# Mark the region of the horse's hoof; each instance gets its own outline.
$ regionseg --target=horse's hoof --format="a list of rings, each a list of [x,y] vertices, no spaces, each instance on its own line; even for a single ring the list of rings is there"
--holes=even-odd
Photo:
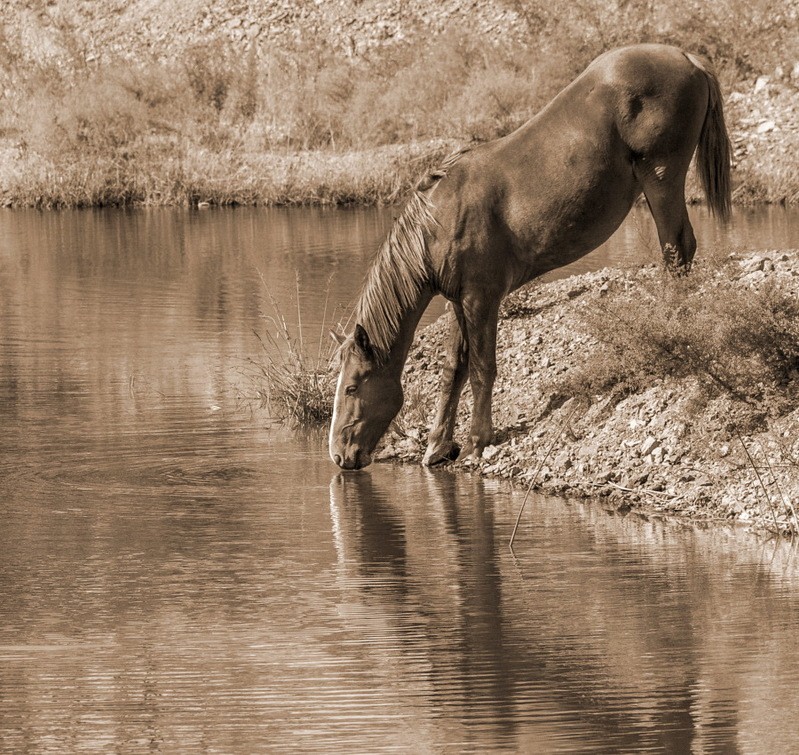
[[[454,461],[458,458],[461,449],[457,443],[451,441],[432,448],[428,448],[423,460],[424,465],[430,467],[441,465]]]

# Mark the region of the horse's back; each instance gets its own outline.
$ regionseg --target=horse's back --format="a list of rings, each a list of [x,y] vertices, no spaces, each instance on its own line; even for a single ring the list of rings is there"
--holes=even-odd
[[[707,112],[708,88],[704,72],[678,48],[654,44],[619,48],[599,57],[530,121],[506,137],[477,146],[457,160],[436,190],[435,202],[444,242],[434,250],[434,263],[447,294],[469,282],[492,280],[498,286],[510,289],[541,273],[575,260],[605,241],[621,223],[643,187],[639,179],[642,169],[680,183],[684,178]]]

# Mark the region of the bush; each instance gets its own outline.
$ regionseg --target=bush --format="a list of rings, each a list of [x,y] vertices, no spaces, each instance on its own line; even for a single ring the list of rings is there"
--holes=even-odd
[[[611,391],[622,394],[640,390],[665,377],[696,378],[709,396],[724,393],[747,405],[779,412],[785,402],[791,405],[799,380],[799,301],[771,284],[756,290],[731,283],[719,284],[712,273],[696,271],[689,276],[679,279],[662,272],[647,283],[630,290],[617,290],[584,313],[582,327],[598,346],[581,368],[570,374],[561,389],[570,395],[588,396]]]

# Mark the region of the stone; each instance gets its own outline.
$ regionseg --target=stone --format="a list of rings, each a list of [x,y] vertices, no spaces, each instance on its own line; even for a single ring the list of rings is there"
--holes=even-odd
[[[644,441],[640,447],[640,456],[646,456],[652,453],[655,448],[659,447],[660,443],[657,439],[652,436],[648,436]]]
[[[756,131],[758,134],[762,134],[767,133],[774,130],[776,125],[773,120],[765,120],[758,125]]]
[[[756,94],[767,88],[769,81],[769,77],[764,75],[758,77],[755,83],[753,92]]]
[[[742,270],[746,273],[750,273],[755,271],[759,271],[763,269],[763,259],[759,257],[753,257],[743,262],[741,265]]]
[[[572,466],[572,462],[567,451],[563,451],[555,458],[554,463],[555,468],[565,471],[570,469]]]
[[[483,458],[486,460],[490,460],[495,458],[501,451],[498,447],[493,445],[489,445],[484,448],[483,453]]]
[[[765,279],[766,273],[762,270],[756,270],[751,272],[744,275],[742,279],[749,284],[753,284],[761,282]]]

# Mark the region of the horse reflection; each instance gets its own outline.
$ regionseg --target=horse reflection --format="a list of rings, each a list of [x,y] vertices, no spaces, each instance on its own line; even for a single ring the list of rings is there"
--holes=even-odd
[[[341,612],[369,638],[378,629],[390,632],[392,649],[400,655],[393,661],[412,685],[421,685],[432,703],[457,695],[463,718],[485,717],[487,708],[493,711],[495,733],[504,738],[513,727],[512,657],[503,646],[503,618],[501,586],[492,512],[480,480],[466,493],[453,476],[427,473],[423,490],[407,490],[401,483],[402,470],[388,470],[388,474],[338,475],[330,483],[330,506],[343,608]],[[422,657],[426,668],[419,679]]]

